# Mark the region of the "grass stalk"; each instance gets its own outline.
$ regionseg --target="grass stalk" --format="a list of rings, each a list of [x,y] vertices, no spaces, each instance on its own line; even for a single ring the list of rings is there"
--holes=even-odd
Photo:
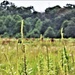
[[[28,75],[27,72],[27,67],[26,58],[26,54],[25,45],[22,45],[22,47],[23,57],[24,59],[23,60],[24,64],[23,75]]]
[[[43,60],[44,59],[42,55],[43,54],[39,54],[39,67],[40,75],[43,75],[43,71],[44,67]]]
[[[48,47],[46,45],[47,57],[47,64],[48,72],[47,70],[48,74],[50,70],[49,67],[49,54]]]
[[[13,72],[11,64],[7,55],[4,53],[4,55],[9,65],[10,71],[11,71],[11,75],[13,75]]]
[[[17,57],[16,61],[17,65],[17,75],[18,75],[18,41],[17,44]]]
[[[23,36],[24,38],[23,31],[23,25],[24,27],[23,23],[24,24],[22,19],[21,24],[21,39],[23,44]]]

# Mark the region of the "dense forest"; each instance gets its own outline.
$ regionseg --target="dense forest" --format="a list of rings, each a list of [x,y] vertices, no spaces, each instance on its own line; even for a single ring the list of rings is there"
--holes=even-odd
[[[63,31],[65,39],[66,38],[70,37],[74,38],[75,36],[75,5],[71,4],[67,4],[63,7],[61,7],[58,5],[57,5],[53,7],[49,7],[45,9],[45,12],[39,12],[35,10],[33,6],[26,7],[20,6],[22,7],[18,7],[13,3],[8,1],[4,1],[0,3],[0,36],[3,37],[14,37],[19,38],[21,37],[20,32],[21,22],[22,18],[24,22],[24,37],[29,38],[34,37],[32,38],[36,38],[40,37],[40,33],[41,34],[45,37],[54,38],[59,38],[61,37],[60,33],[61,34],[60,32],[62,27],[63,27]]]

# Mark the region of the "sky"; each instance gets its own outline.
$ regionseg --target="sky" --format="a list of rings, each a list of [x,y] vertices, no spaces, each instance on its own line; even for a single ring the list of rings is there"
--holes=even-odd
[[[61,7],[66,6],[67,2],[69,4],[75,4],[75,0],[7,0],[11,2],[13,2],[16,6],[20,7],[19,6],[29,7],[27,6],[34,6],[34,9],[39,12],[44,12],[46,8],[55,6],[56,5],[60,5]],[[3,0],[0,0],[1,3]]]

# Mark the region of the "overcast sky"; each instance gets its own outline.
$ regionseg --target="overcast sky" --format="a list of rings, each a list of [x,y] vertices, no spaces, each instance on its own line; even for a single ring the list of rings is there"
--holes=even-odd
[[[66,5],[67,3],[74,4],[75,4],[75,0],[62,0],[64,1],[60,0],[7,0],[11,2],[12,2],[17,6],[23,6],[27,7],[30,6],[34,6],[34,8],[36,11],[43,12],[47,7],[51,7],[56,5],[60,5],[62,7]],[[1,3],[3,0],[0,0]]]

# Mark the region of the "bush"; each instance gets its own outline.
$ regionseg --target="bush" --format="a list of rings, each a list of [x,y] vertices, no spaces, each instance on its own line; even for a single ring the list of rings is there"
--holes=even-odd
[[[55,37],[55,31],[54,33],[53,28],[49,27],[48,27],[44,34],[44,37],[48,37],[52,38]]]
[[[28,38],[39,38],[40,36],[40,31],[39,33],[38,29],[34,29],[33,31],[28,33],[26,36]]]

